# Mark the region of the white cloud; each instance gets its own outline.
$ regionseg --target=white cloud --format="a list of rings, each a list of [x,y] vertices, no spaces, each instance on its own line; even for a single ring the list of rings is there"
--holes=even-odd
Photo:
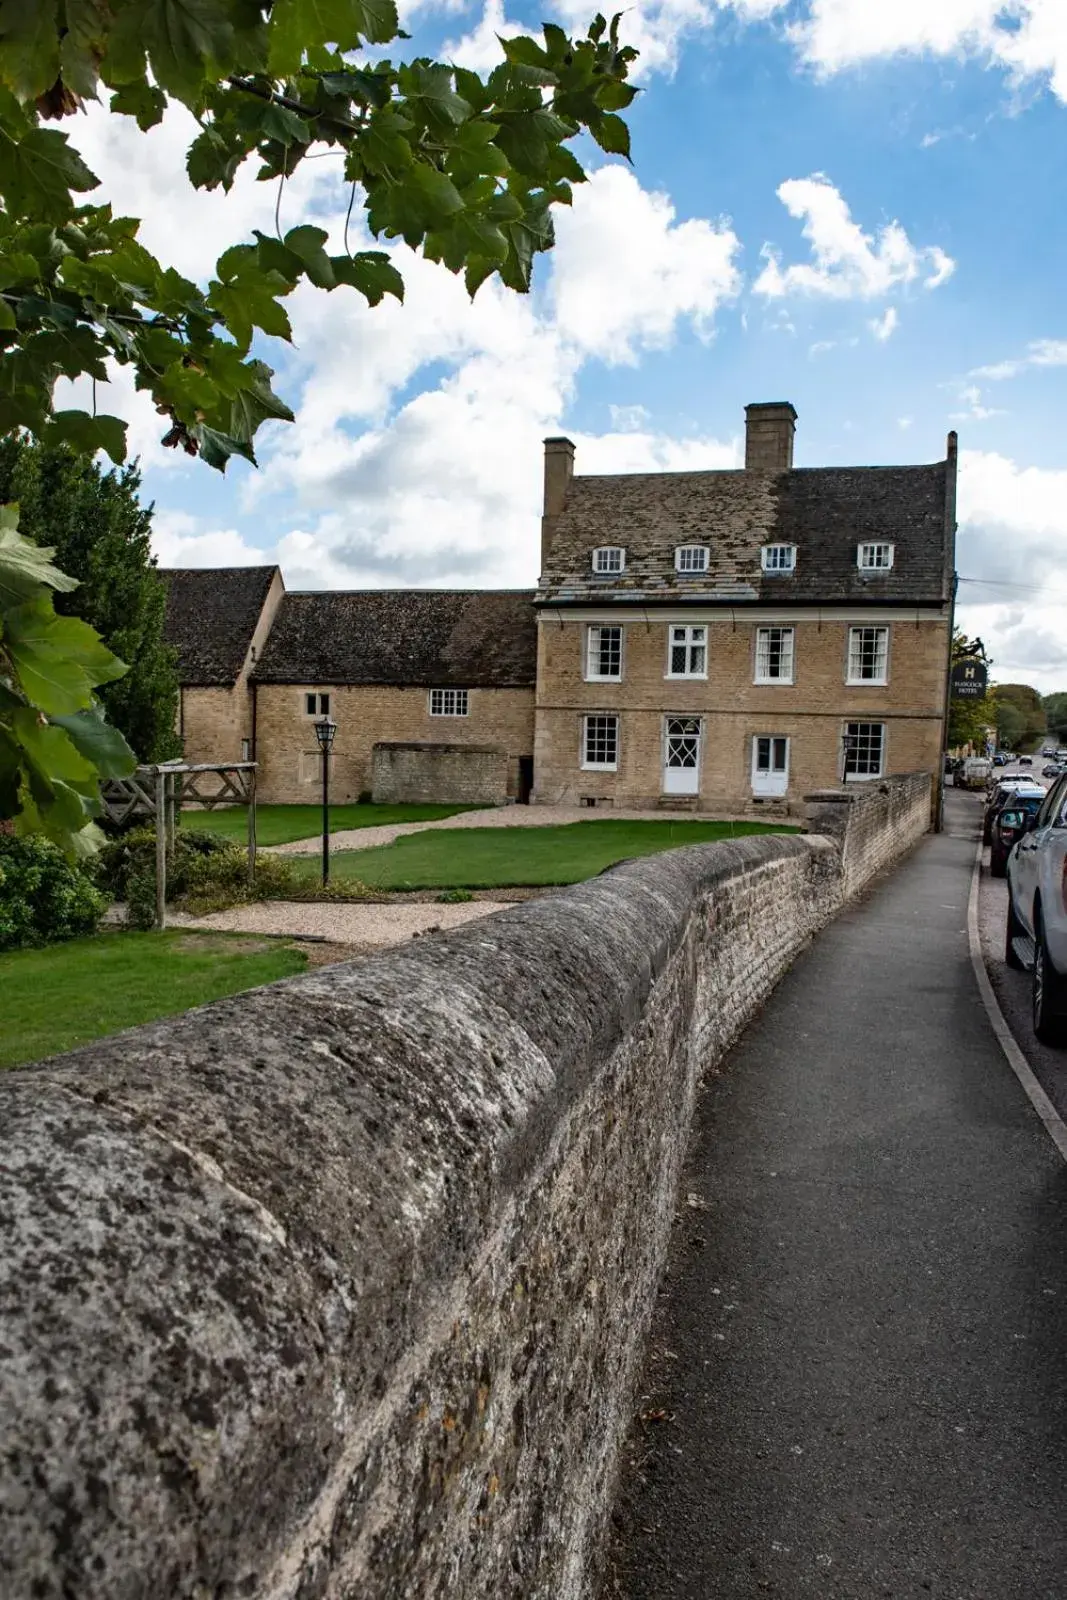
[[[1061,0],[932,0],[811,0],[802,18],[787,29],[805,61],[823,73],[834,73],[870,60],[902,54],[976,59],[1005,69],[1014,81],[1044,76],[1059,99],[1067,101],[1067,9]]]
[[[245,482],[248,507],[296,522],[300,530],[272,546],[305,584],[530,582],[537,572],[542,436],[559,430],[579,372],[591,358],[618,365],[670,344],[683,322],[710,338],[715,313],[738,292],[737,239],[727,224],[678,220],[667,195],[645,192],[627,169],[607,165],[576,192],[574,207],[558,218],[558,246],[546,263],[546,283],[530,297],[519,297],[490,281],[470,303],[460,281],[401,247],[393,247],[408,289],[403,307],[389,303],[369,311],[355,295],[300,291],[291,301],[297,351],[281,386],[291,394],[304,384],[295,424],[275,434],[261,472]],[[675,442],[654,433],[639,408],[614,420],[612,434],[579,441],[581,471],[604,459],[647,470],[659,463],[717,464],[735,449],[706,440]],[[416,394],[404,393],[431,364],[447,370]],[[612,295],[603,293],[603,266],[612,262]]]
[[[786,180],[776,192],[792,217],[803,220],[802,233],[810,244],[812,261],[783,267],[780,252],[768,242],[762,251],[766,263],[754,286],[754,291],[772,299],[795,293],[841,299],[874,299],[883,297],[898,287],[919,281],[930,290],[946,282],[956,265],[939,246],[916,247],[898,221],[888,222],[872,237],[853,218],[844,197],[824,174],[817,173],[807,178]]]
[[[608,407],[613,427],[619,433],[634,433],[642,431],[651,418],[646,408],[640,405],[617,405],[613,404]]]
[[[995,660],[994,675],[1001,681],[1030,681],[1044,693],[1067,688],[1067,638],[1063,626],[1067,595],[1060,554],[1067,536],[1067,470],[1027,468],[996,452],[963,451],[960,460],[957,554],[956,562],[961,578],[957,609],[959,623],[968,633],[980,633]]]
[[[1058,367],[1067,366],[1067,340],[1043,339],[1031,342],[1023,356],[975,368],[968,376],[992,381],[1001,381],[1012,378],[1031,367]]]
[[[875,339],[880,342],[886,342],[892,335],[898,325],[899,317],[896,307],[889,306],[881,317],[870,320],[868,325]]]
[[[457,40],[444,43],[438,53],[440,59],[477,72],[486,73],[500,63],[502,56],[499,39],[531,31],[520,23],[505,18],[503,0],[486,0],[481,17],[470,31]],[[465,5],[455,5],[449,0],[444,0],[444,8],[450,11],[466,9]]]
[[[153,516],[152,533],[152,549],[161,567],[213,567],[255,565],[273,559],[263,548],[249,544],[238,530],[231,528],[213,529],[204,525],[204,520],[180,510],[157,507]]]
[[[739,293],[742,279],[735,263],[741,245],[728,223],[694,219],[678,222],[668,195],[643,190],[634,174],[619,164],[596,170],[589,182],[576,190],[573,206],[557,212],[550,297],[559,334],[570,346],[613,364],[634,362],[640,349],[661,348],[670,342],[679,318],[689,318],[700,337],[710,337],[716,312]]]
[[[965,382],[953,386],[958,398],[966,409],[950,413],[950,421],[984,421],[993,417],[1006,414],[1002,408],[991,407],[984,405],[981,388],[974,384]]]

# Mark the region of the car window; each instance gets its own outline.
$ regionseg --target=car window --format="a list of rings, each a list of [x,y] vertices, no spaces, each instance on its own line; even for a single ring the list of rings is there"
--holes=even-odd
[[[1062,812],[1062,804],[1067,787],[1067,781],[1061,777],[1050,788],[1037,816],[1037,827],[1042,828],[1048,825],[1053,816],[1059,816]]]

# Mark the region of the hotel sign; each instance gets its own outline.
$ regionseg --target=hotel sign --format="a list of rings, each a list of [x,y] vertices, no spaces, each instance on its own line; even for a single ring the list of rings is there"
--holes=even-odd
[[[988,669],[983,661],[976,659],[964,659],[953,664],[951,671],[951,693],[954,698],[981,699],[986,696],[988,685]]]

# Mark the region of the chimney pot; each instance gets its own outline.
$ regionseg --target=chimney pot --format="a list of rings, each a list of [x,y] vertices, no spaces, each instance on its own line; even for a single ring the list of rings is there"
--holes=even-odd
[[[793,465],[793,450],[797,413],[791,403],[785,402],[748,404],[745,408],[746,429],[745,470],[769,473],[778,473],[790,470]]]

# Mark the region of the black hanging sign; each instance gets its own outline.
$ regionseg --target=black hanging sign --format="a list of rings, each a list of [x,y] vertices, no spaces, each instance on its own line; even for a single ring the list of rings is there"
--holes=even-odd
[[[951,671],[951,693],[954,698],[981,699],[986,696],[988,685],[988,667],[983,661],[971,658],[958,661],[953,664]]]

